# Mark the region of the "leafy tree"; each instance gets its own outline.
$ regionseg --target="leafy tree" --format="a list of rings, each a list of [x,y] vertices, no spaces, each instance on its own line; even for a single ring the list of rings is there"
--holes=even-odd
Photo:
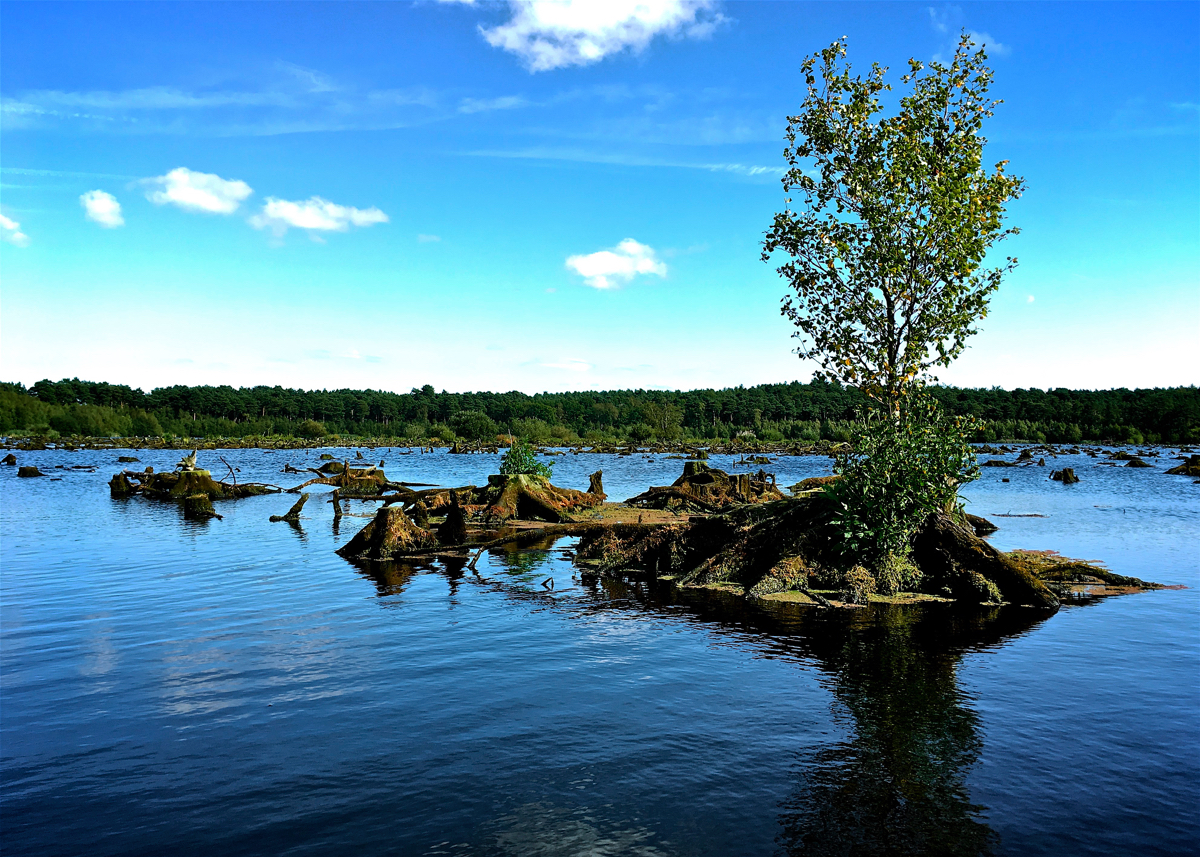
[[[449,421],[450,427],[460,436],[469,440],[494,439],[498,431],[496,423],[483,412],[475,410],[464,410],[453,415]]]
[[[788,118],[786,157],[789,167],[783,181],[788,207],[776,215],[762,247],[764,262],[780,251],[790,257],[778,270],[794,291],[783,299],[782,313],[798,327],[799,357],[817,361],[818,376],[858,387],[895,413],[905,387],[932,367],[948,365],[963,349],[1004,274],[1017,264],[1011,257],[998,267],[984,267],[985,256],[994,243],[1018,231],[1004,226],[1005,204],[1022,193],[1023,180],[1007,174],[1002,160],[989,172],[983,162],[983,122],[1000,102],[987,96],[993,74],[965,32],[949,65],[911,61],[902,81],[910,87],[893,116],[883,116],[886,69],[875,63],[866,76],[851,76],[844,37],[803,62],[807,93],[799,114]],[[791,193],[799,194],[802,205],[791,209]]]

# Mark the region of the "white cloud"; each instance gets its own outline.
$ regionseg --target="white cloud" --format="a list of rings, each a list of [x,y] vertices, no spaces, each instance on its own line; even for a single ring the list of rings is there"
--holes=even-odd
[[[725,18],[714,10],[715,0],[561,0],[557,3],[538,0],[508,0],[513,17],[506,23],[489,29],[480,27],[489,44],[520,56],[533,72],[593,63],[627,48],[637,51],[644,50],[654,37],[661,34],[704,38]]]
[[[664,278],[667,273],[667,265],[658,259],[653,249],[632,239],[626,239],[610,250],[604,250],[585,255],[573,255],[566,260],[566,266],[584,277],[585,284],[596,289],[618,289],[622,283],[627,283],[640,274],[653,274]]]
[[[193,171],[183,167],[179,167],[162,176],[144,180],[145,184],[159,188],[147,193],[147,198],[158,205],[173,204],[188,211],[228,214],[235,212],[242,201],[252,194],[252,189],[244,181],[223,179],[216,175]]]
[[[1011,48],[1001,43],[986,32],[968,31],[968,35],[974,46],[985,48],[988,54],[994,56],[1008,56],[1011,52]]]
[[[110,194],[101,190],[92,190],[80,196],[80,203],[84,207],[87,219],[91,220],[106,228],[114,228],[124,225],[120,203]]]
[[[1,214],[0,215],[0,236],[5,241],[19,247],[26,247],[30,242],[29,237],[21,231],[19,223]]]
[[[1027,303],[1031,303],[1035,302],[1035,297],[1032,295],[1028,295],[1027,298]]]
[[[430,243],[439,242],[442,240],[440,236],[431,234],[417,234],[417,241],[421,243]]]
[[[335,204],[318,196],[314,196],[304,201],[292,201],[268,197],[261,211],[249,219],[250,224],[258,229],[271,229],[276,236],[281,236],[291,227],[311,230],[345,232],[352,226],[368,226],[389,221],[387,215],[378,208],[361,209]]]

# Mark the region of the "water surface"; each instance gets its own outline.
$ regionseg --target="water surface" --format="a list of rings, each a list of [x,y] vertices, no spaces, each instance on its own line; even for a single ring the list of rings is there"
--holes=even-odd
[[[107,496],[117,452],[18,452],[51,477],[17,480],[14,467],[0,469],[0,732],[3,769],[0,842],[6,854],[939,854],[1182,854],[1195,852],[1200,772],[1200,616],[1197,589],[1145,593],[1045,615],[1012,608],[966,613],[945,607],[828,612],[756,607],[645,587],[574,581],[568,541],[483,557],[476,577],[458,563],[359,569],[333,554],[367,519],[346,516],[336,530],[323,494],[315,494],[299,527],[267,522],[294,498],[270,496],[217,505],[225,520],[188,523],[173,506]],[[1114,571],[1194,587],[1199,581],[1200,485],[1153,470],[1114,468],[1074,455],[1040,468],[989,468],[967,493],[976,514],[1044,514],[997,519],[996,546],[1042,548],[1106,561]],[[614,500],[675,479],[683,463],[665,457],[568,455],[556,458],[555,483],[583,488],[598,467]],[[443,484],[482,483],[496,456],[378,452],[392,478]],[[222,452],[243,479],[295,485],[282,463],[316,465],[316,453]],[[770,466],[782,484],[830,471],[825,458],[784,458]],[[139,467],[171,468],[179,452],[141,452]],[[1048,481],[1048,469],[1066,464],[1084,479],[1072,487]],[[96,473],[56,469],[56,465],[98,465]],[[200,460],[222,474],[211,452]]]

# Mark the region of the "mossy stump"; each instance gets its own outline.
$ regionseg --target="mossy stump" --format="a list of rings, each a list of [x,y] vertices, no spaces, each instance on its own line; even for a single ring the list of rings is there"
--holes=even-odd
[[[17,464],[17,460],[14,454],[10,453],[1,460],[3,464],[7,465],[12,466]]]
[[[36,466],[20,466],[18,470],[18,477],[23,478],[27,478],[40,477],[44,475],[40,472]]]
[[[1056,470],[1051,473],[1051,479],[1066,484],[1074,484],[1080,482],[1079,478],[1075,473],[1073,468],[1064,468],[1061,470]]]
[[[384,561],[400,556],[436,547],[438,543],[437,537],[432,533],[413,524],[400,507],[386,506],[379,510],[371,521],[345,545],[336,551],[342,558]]]
[[[222,519],[215,510],[209,497],[201,492],[183,497],[183,510],[186,518],[194,520],[204,520],[212,518]]]

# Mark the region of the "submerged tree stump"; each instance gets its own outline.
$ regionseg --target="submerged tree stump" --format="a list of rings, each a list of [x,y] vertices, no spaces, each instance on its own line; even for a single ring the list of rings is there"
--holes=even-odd
[[[11,466],[17,464],[17,460],[14,454],[10,453],[1,460],[3,464]]]
[[[383,560],[436,547],[438,543],[436,536],[428,531],[415,526],[408,518],[402,509],[396,506],[386,506],[378,510],[373,519],[345,545],[335,552],[348,559]]]
[[[40,472],[36,466],[20,466],[18,470],[18,477],[23,478],[27,478],[40,477],[44,475]]]
[[[1200,455],[1190,455],[1188,459],[1179,465],[1169,469],[1165,473],[1172,475],[1183,475],[1187,476],[1200,477]]]
[[[197,493],[183,498],[182,504],[185,517],[194,520],[203,520],[213,518],[222,519],[220,515],[216,513],[211,501],[207,495],[202,493]]]
[[[1079,478],[1075,473],[1073,468],[1064,468],[1061,470],[1056,470],[1051,473],[1051,479],[1055,481],[1059,481],[1065,484],[1072,484],[1080,482]]]

